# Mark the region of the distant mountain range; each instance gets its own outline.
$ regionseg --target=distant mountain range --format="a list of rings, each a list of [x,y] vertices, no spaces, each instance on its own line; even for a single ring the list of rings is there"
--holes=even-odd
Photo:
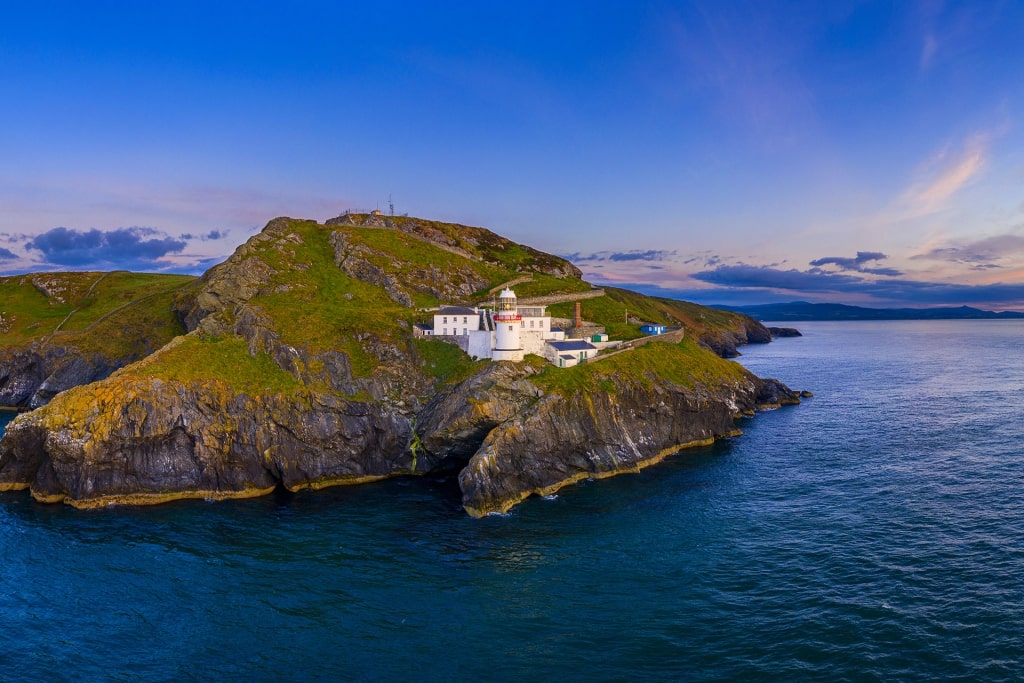
[[[877,320],[1001,319],[1024,319],[1024,313],[1007,311],[1003,312],[994,312],[966,306],[921,309],[913,308],[900,308],[880,309],[846,305],[797,301],[786,303],[743,306],[711,306],[719,309],[743,313],[758,320],[779,321]]]

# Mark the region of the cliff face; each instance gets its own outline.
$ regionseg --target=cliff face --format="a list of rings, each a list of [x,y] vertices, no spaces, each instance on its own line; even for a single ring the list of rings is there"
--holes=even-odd
[[[447,231],[419,223],[404,230],[277,219],[224,263],[208,272],[189,295],[177,298],[177,314],[189,331],[142,360],[98,381],[56,394],[47,406],[16,418],[0,443],[0,489],[29,489],[37,499],[86,507],[116,503],[148,503],[180,498],[227,498],[264,494],[278,485],[294,490],[444,470],[458,470],[465,508],[472,516],[504,511],[531,494],[550,492],[580,479],[635,471],[679,449],[736,433],[733,419],[758,408],[798,402],[794,393],[711,354],[689,339],[676,345],[658,342],[572,369],[557,369],[534,357],[518,364],[473,362],[451,344],[413,338],[411,325],[423,315],[410,306],[453,295],[471,297],[518,276],[532,263],[543,287],[559,287],[552,274],[570,272],[556,258],[516,249],[490,233]],[[494,250],[513,254],[503,265]]]
[[[292,491],[341,483],[365,482],[415,470],[414,457],[410,451],[412,421],[373,403],[352,403],[324,394],[304,393],[255,397],[231,391],[218,382],[178,383],[114,377],[98,386],[83,387],[64,393],[54,401],[54,410],[39,410],[19,417],[0,444],[0,489],[30,488],[36,499],[52,502],[63,500],[77,507],[158,502],[180,498],[230,498],[265,494],[280,484]]]
[[[737,434],[734,421],[738,414],[753,410],[759,381],[751,376],[735,384],[724,385],[713,391],[691,390],[668,381],[656,381],[645,388],[625,377],[611,378],[601,391],[564,394],[544,390],[526,379],[529,373],[520,370],[521,378],[483,386],[459,387],[430,407],[424,417],[424,445],[428,450],[456,458],[469,456],[459,475],[465,509],[473,516],[505,511],[531,494],[548,494],[583,478],[600,478],[639,470],[684,447],[711,443],[714,439]]]

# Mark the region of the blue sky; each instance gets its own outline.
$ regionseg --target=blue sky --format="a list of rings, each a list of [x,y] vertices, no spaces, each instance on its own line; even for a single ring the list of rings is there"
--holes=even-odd
[[[223,258],[276,215],[325,219],[348,209],[386,208],[389,194],[398,213],[483,226],[523,243],[573,258],[589,279],[707,303],[755,303],[801,299],[878,306],[960,304],[1024,311],[1024,4],[1017,2],[752,2],[282,3],[25,3],[4,9],[0,38],[0,273],[83,268],[197,271]]]

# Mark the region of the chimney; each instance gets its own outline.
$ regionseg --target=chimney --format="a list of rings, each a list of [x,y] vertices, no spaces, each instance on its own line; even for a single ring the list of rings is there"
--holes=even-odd
[[[575,310],[574,327],[578,328],[582,327],[581,302],[577,301],[575,304]]]

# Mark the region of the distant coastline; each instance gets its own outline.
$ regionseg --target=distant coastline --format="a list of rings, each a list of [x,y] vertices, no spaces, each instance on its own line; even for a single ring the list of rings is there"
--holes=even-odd
[[[922,309],[912,308],[894,308],[880,309],[838,304],[798,302],[744,306],[733,306],[715,305],[714,308],[742,313],[760,321],[868,321],[891,320],[981,320],[1024,319],[1024,313],[1011,311],[997,312],[984,310],[966,306]]]

